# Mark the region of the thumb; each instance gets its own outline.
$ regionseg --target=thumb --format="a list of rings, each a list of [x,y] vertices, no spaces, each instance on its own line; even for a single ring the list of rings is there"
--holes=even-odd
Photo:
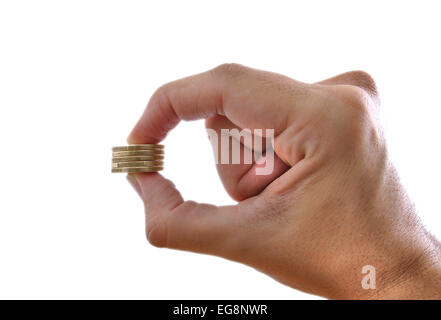
[[[244,239],[243,229],[247,215],[242,212],[241,206],[216,206],[208,204],[200,204],[193,201],[184,201],[179,192],[171,181],[166,179],[158,173],[138,173],[128,177],[132,184],[136,181],[135,187],[144,202],[146,218],[146,232],[148,241],[154,246],[185,250],[228,257],[234,256],[237,250],[241,250],[241,246],[247,243]]]

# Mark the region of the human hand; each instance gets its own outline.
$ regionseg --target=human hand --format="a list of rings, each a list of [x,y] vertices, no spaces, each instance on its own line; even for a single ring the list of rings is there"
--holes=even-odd
[[[217,206],[184,201],[172,183],[157,173],[145,173],[128,176],[129,180],[141,196],[145,205],[147,238],[153,245],[216,255],[249,265],[294,288],[329,298],[441,298],[441,278],[440,245],[421,225],[392,165],[388,161],[386,146],[378,118],[378,100],[375,84],[371,77],[361,71],[351,72],[314,84],[301,83],[281,75],[252,69],[233,64],[225,64],[207,72],[166,84],[154,93],[144,113],[128,138],[129,143],[158,143],[182,120],[206,119],[207,127],[219,131],[223,128],[274,129],[274,171],[268,175],[257,175],[256,171],[262,164],[217,164],[218,172],[228,193],[240,203],[234,206]],[[370,264],[376,268],[376,290],[364,290],[361,284],[362,267]]]

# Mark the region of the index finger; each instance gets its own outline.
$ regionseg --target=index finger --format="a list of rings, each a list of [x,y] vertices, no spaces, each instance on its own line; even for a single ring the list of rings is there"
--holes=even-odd
[[[280,75],[253,69],[234,64],[226,64],[206,72],[178,80],[167,84],[158,89],[151,98],[143,114],[128,138],[128,143],[158,143],[182,120],[194,120],[212,117],[217,114],[225,116],[238,126],[242,128],[255,129],[273,128],[276,135],[285,129],[287,124],[287,117],[292,118],[295,114],[296,105],[304,104],[307,96],[308,85],[301,83]],[[286,91],[287,86],[291,86],[296,90]]]

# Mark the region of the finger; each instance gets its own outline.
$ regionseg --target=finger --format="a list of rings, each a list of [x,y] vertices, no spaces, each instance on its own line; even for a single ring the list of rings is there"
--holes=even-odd
[[[212,130],[216,133],[215,137],[210,139],[213,148],[217,162],[216,167],[222,182],[226,190],[233,199],[240,201],[258,194],[270,183],[290,168],[276,155],[274,155],[272,171],[267,174],[259,174],[258,168],[262,168],[268,164],[263,161],[264,158],[256,159],[253,148],[253,140],[263,138],[250,135],[247,139],[243,136],[236,142],[237,138],[234,134],[230,140],[228,146],[228,150],[223,150],[224,147],[221,140],[223,135],[222,130],[228,130],[235,129],[240,132],[243,129],[237,127],[225,117],[221,116],[216,116],[206,120],[206,127]],[[222,157],[226,151],[229,160],[237,150],[233,150],[234,143],[238,144],[238,150],[240,153],[240,163],[236,164],[230,161],[226,164],[221,163]],[[264,145],[264,149],[258,152],[265,152],[266,148]]]
[[[207,72],[170,83],[157,90],[150,100],[146,109],[128,139],[129,143],[156,143],[160,141],[182,120],[191,120],[211,117],[217,114],[225,116],[238,127],[250,129],[274,129],[275,136],[281,133],[294,121],[302,118],[300,109],[318,103],[317,97],[311,100],[311,87],[283,76],[236,65],[225,65]],[[239,244],[247,242],[236,240],[244,235],[241,220],[244,214],[233,214],[244,206],[242,201],[237,207],[218,207],[190,202],[184,202],[179,193],[170,182],[158,174],[146,174],[137,175],[146,207],[148,235],[151,242],[157,245],[216,254],[221,251],[239,247]],[[250,172],[252,176],[257,174],[257,166]],[[289,154],[284,157],[289,159]]]
[[[128,138],[129,143],[155,143],[161,141],[171,129],[175,127],[180,120],[192,120],[211,117],[217,114],[225,116],[236,125],[242,128],[254,129],[273,128],[276,135],[285,129],[288,122],[296,116],[296,107],[309,104],[310,86],[279,75],[233,64],[231,65],[223,65],[210,71],[172,82],[158,89],[151,98],[145,111]]]
[[[364,90],[369,93],[372,97],[376,97],[378,95],[377,88],[375,82],[371,76],[367,73],[363,71],[350,71],[324,80],[316,83],[318,84],[329,85],[349,85],[356,86]]]
[[[238,206],[230,206],[218,207],[207,204],[200,204],[190,201],[184,202],[180,194],[171,181],[164,178],[158,173],[141,173],[135,175],[141,192],[140,194],[144,202],[146,217],[146,231],[149,242],[156,246],[213,254],[225,257],[230,257],[247,241],[243,236],[244,215]]]

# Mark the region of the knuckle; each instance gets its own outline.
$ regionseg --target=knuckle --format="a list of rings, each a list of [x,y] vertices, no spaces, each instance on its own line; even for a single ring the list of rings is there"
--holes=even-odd
[[[352,80],[354,85],[364,90],[369,94],[372,96],[376,97],[378,94],[376,83],[372,76],[368,73],[364,71],[360,70],[358,70],[350,72],[350,76]]]
[[[357,86],[351,86],[343,88],[343,92],[345,104],[349,107],[349,109],[353,111],[359,115],[364,115],[368,110],[369,105],[371,104],[371,99],[368,93],[364,90]]]
[[[162,248],[167,246],[166,232],[164,223],[160,221],[157,220],[159,219],[153,219],[150,221],[148,221],[146,228],[146,237],[148,242],[152,245],[159,248]]]
[[[338,126],[339,130],[334,132],[331,136],[344,143],[346,147],[359,145],[363,140],[369,128],[375,128],[376,124],[372,122],[375,118],[376,108],[372,98],[364,89],[354,85],[337,85],[328,88],[331,95],[328,98],[335,102],[332,104],[332,112],[325,112],[330,126]]]
[[[344,88],[344,122],[342,125],[342,132],[345,136],[344,140],[347,142],[346,146],[348,147],[352,146],[356,149],[368,142],[372,143],[375,139],[376,143],[380,143],[381,138],[380,129],[375,119],[377,118],[377,108],[369,93],[357,86],[348,86]],[[352,150],[350,147],[348,150]]]
[[[218,66],[212,70],[215,75],[230,77],[236,77],[241,75],[246,72],[246,67],[236,63],[225,63]]]
[[[156,89],[151,98],[153,100],[155,100],[159,102],[164,102],[164,100],[166,100],[169,83],[161,85],[159,88]]]
[[[353,118],[355,117],[360,118],[364,118],[369,112],[372,107],[373,101],[372,97],[363,89],[357,86],[353,85],[336,85],[331,87],[327,87],[326,89],[330,95],[326,97],[335,103],[333,104],[337,109],[333,110],[339,115],[340,120],[346,119],[349,117]]]
[[[362,89],[358,87],[351,87],[346,89],[345,95],[346,109],[346,114],[348,118],[346,122],[348,124],[348,128],[352,131],[358,131],[363,128],[366,121],[369,117],[370,96]]]

